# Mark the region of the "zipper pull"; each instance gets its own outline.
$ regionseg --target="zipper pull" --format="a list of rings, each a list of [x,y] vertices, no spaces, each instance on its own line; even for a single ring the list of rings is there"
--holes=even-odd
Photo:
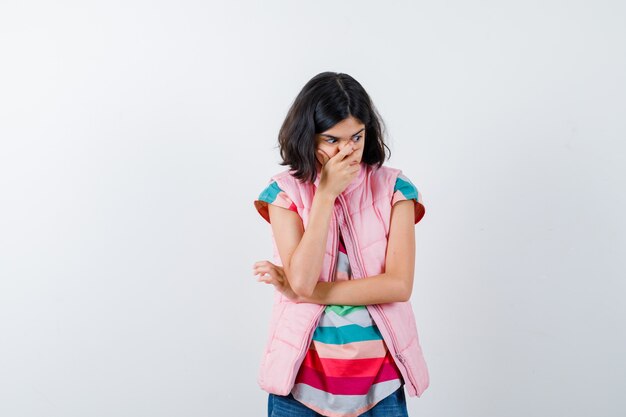
[[[396,354],[397,359],[402,363],[404,364],[405,362],[405,357],[400,354]]]

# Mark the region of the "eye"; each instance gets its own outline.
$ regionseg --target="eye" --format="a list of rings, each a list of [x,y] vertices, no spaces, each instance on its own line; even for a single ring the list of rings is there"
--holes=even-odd
[[[333,144],[338,140],[334,138],[328,138],[324,140],[326,141],[325,142],[332,144]]]
[[[360,140],[361,136],[362,135],[358,135],[356,136],[352,139],[356,142]]]

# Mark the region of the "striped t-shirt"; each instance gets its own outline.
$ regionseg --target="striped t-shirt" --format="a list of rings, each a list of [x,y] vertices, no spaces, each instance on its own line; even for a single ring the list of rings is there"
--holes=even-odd
[[[314,332],[311,343],[297,375],[291,392],[294,398],[318,413],[326,416],[341,417],[357,416],[365,412],[402,386],[402,377],[377,327],[365,306],[327,305]],[[350,267],[344,245],[340,235],[335,281],[351,279]]]
[[[351,306],[327,305],[323,312],[302,364],[298,372],[291,392],[294,398],[319,414],[332,417],[354,417],[365,412],[402,386],[402,377],[377,327],[365,306]],[[261,194],[258,200],[270,204],[274,204],[297,212],[297,208],[283,190],[273,180]],[[421,195],[407,177],[400,173],[396,181],[391,204],[408,199],[414,199],[417,203],[422,204]],[[340,234],[335,277],[335,281],[351,279],[351,271],[343,240]]]

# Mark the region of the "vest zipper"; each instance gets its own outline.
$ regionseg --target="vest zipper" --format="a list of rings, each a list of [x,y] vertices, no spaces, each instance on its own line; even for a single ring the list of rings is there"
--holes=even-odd
[[[300,347],[300,352],[292,370],[291,381],[292,390],[299,369],[309,348],[313,335],[325,307],[324,305],[320,305],[319,311],[315,315],[315,317],[310,326],[306,338],[303,339],[303,343]],[[330,255],[334,257],[332,260],[329,276],[329,281],[334,281],[334,273],[336,268],[337,256],[335,255]],[[333,248],[338,247],[338,223],[335,221],[335,233],[333,237]],[[334,221],[334,209],[331,218],[331,228]]]
[[[417,391],[417,385],[410,370],[406,364],[406,360],[403,355],[399,353],[398,344],[395,334],[382,308],[379,304],[374,304],[367,307],[373,307],[378,312],[384,323],[383,323],[391,339],[392,345],[394,350],[393,354],[403,366],[411,384],[413,385],[413,389]],[[356,239],[348,213],[345,201],[341,195],[339,197],[343,211],[343,215],[349,234],[350,240],[354,245],[351,244],[351,250],[354,258],[357,262],[363,276],[366,272],[360,254],[356,249]],[[346,249],[349,247],[346,243]]]
[[[409,378],[410,382],[415,390],[417,390],[417,385],[414,379],[411,371],[406,364],[406,360],[404,356],[398,352],[398,346],[395,334],[391,328],[388,319],[382,309],[379,305],[373,305],[373,307],[377,309],[382,318],[386,325],[389,333],[392,339],[392,344],[393,342],[395,352],[394,354],[397,359],[401,362],[404,367]]]

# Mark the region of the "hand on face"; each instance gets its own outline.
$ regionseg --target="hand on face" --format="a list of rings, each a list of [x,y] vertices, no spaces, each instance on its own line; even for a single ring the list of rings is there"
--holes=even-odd
[[[348,144],[343,145],[335,155],[331,157],[323,149],[316,149],[316,155],[317,159],[321,166],[321,175],[319,188],[328,192],[335,197],[342,193],[345,188],[351,183],[358,174],[360,169],[360,162],[362,154],[362,150],[351,142],[346,143]]]
[[[348,156],[350,159],[350,164],[354,165],[360,163],[362,155],[362,149],[357,145],[351,142],[350,142],[343,145],[339,145],[339,149],[335,152],[330,154],[325,150],[321,148],[323,147],[318,147],[316,151],[316,157],[318,164],[318,168],[322,167],[326,162],[339,154],[343,150],[348,150]]]

